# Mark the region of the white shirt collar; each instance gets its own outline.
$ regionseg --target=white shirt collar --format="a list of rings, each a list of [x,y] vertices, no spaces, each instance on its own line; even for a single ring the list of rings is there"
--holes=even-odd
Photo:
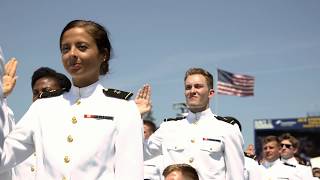
[[[207,109],[201,112],[194,113],[190,111],[188,112],[187,119],[190,123],[194,123],[202,119],[208,119],[212,118],[213,114],[214,115],[211,110],[212,109],[208,108]]]
[[[88,86],[80,88],[73,85],[72,86],[70,91],[75,97],[80,98],[86,98],[90,96],[95,90],[100,83],[99,81],[96,82]]]
[[[279,163],[280,161],[279,157],[277,160],[276,158],[276,160],[271,162],[267,161],[263,162],[262,165],[267,169],[271,167],[275,164]]]

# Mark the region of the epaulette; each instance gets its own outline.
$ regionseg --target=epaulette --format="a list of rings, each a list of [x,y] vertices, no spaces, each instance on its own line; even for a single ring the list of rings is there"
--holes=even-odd
[[[293,167],[295,168],[296,166],[288,163],[286,162],[285,162],[282,164]]]
[[[46,91],[41,92],[38,98],[40,99],[53,97],[60,96],[65,91],[64,87],[63,89],[56,90]]]
[[[251,155],[245,152],[244,151],[244,156],[250,158],[254,160],[256,160],[256,155]]]
[[[184,116],[180,117],[170,118],[166,118],[162,121],[166,122],[171,121],[176,121],[181,120],[187,118]]]
[[[236,122],[234,120],[225,118],[220,116],[215,116],[215,118],[221,121],[223,121],[230,124],[234,125]]]
[[[130,98],[133,94],[134,93],[119,90],[115,89],[107,88],[109,89],[103,89],[103,91],[104,95],[108,97],[112,97],[120,99],[129,100]]]

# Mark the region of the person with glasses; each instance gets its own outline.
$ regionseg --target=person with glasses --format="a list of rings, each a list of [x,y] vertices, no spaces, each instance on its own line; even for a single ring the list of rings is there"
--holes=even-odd
[[[281,161],[282,161],[288,164],[295,166],[299,173],[303,178],[304,179],[311,179],[313,178],[312,171],[311,167],[300,164],[297,160],[295,156],[297,154],[299,147],[299,142],[295,137],[288,133],[284,133],[286,134],[282,134],[279,139],[280,139],[281,151],[280,149]]]
[[[296,172],[296,168],[292,165],[280,161],[280,149],[281,151],[280,143],[277,137],[275,136],[266,136],[262,141],[262,147],[263,158],[262,163],[260,166],[262,173],[262,179],[265,180],[288,179],[286,180],[298,180],[302,179]]]

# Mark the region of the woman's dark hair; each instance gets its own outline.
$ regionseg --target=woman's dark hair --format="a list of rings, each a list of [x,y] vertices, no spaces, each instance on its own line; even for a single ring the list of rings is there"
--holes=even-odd
[[[72,28],[79,27],[84,28],[89,35],[94,39],[100,54],[105,54],[105,61],[103,61],[100,67],[100,75],[104,75],[108,73],[109,71],[109,61],[111,57],[112,47],[109,39],[108,32],[103,26],[93,21],[81,20],[73,20],[66,25],[62,31],[60,37],[60,50],[62,47],[62,38],[65,32]]]

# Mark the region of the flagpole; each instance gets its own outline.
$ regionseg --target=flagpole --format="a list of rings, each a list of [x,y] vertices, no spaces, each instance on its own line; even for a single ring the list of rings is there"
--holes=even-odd
[[[215,72],[215,76],[214,80],[215,78],[214,87],[214,103],[215,101],[214,106],[214,114],[218,115],[218,85],[217,87],[218,79],[218,71],[217,68]]]

